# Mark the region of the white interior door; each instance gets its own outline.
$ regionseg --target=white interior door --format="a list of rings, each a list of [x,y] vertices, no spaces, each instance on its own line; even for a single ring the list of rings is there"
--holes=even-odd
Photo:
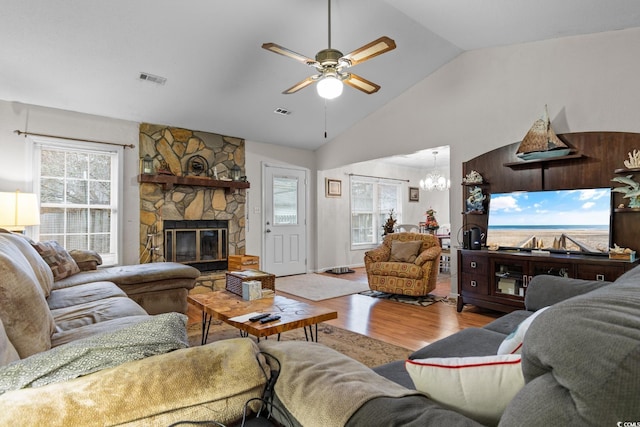
[[[302,169],[289,168],[264,164],[263,169],[263,181],[265,189],[264,206],[262,269],[277,276],[281,276],[306,273],[307,255],[307,223],[306,219],[307,171]]]

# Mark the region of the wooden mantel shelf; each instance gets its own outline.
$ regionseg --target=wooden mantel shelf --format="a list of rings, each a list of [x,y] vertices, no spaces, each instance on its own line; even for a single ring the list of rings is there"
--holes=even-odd
[[[164,190],[170,190],[175,185],[197,186],[219,188],[225,188],[226,190],[235,189],[245,189],[250,188],[250,183],[243,181],[234,181],[216,180],[211,178],[194,176],[179,176],[159,174],[154,174],[150,175],[144,174],[138,175],[138,182],[143,183],[148,183],[161,184]]]

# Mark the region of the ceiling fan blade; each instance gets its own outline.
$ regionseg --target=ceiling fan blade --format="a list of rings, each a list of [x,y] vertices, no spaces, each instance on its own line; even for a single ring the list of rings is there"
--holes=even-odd
[[[343,80],[344,83],[354,88],[362,91],[368,94],[372,94],[376,92],[382,87],[357,75],[350,73],[348,77]]]
[[[297,83],[291,87],[282,92],[284,94],[291,94],[296,92],[306,87],[315,82],[318,78],[318,76],[311,76]]]
[[[304,64],[315,67],[319,65],[316,61],[303,55],[297,53],[274,43],[263,43],[262,48],[281,55],[286,56]]]
[[[345,59],[353,66],[394,49],[396,46],[395,41],[386,36],[384,36],[361,47],[342,57],[341,59]]]

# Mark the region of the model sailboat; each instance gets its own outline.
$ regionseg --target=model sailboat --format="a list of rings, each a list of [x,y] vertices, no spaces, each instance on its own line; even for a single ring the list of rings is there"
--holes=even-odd
[[[530,160],[563,156],[569,154],[571,150],[566,144],[559,139],[553,130],[550,123],[547,106],[545,104],[545,112],[544,117],[536,120],[525,136],[518,148],[516,155],[523,160]]]

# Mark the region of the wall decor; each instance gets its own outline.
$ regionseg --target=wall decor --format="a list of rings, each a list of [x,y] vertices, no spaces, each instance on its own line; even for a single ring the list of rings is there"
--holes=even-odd
[[[341,180],[332,179],[328,178],[325,178],[326,197],[341,197]]]
[[[419,188],[417,187],[409,187],[409,202],[419,202]]]

